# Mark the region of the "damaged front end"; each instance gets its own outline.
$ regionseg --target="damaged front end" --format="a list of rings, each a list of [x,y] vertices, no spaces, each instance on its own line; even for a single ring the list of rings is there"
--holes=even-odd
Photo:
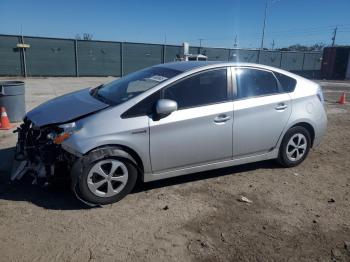
[[[77,157],[64,150],[61,145],[62,141],[68,138],[70,134],[64,127],[57,125],[48,125],[40,127],[35,125],[27,118],[23,120],[25,121],[13,132],[18,133],[18,141],[16,146],[15,157],[17,164],[17,168],[14,168],[11,175],[11,181],[18,180],[22,178],[26,174],[33,176],[33,184],[44,185],[58,179],[69,179],[69,171]]]

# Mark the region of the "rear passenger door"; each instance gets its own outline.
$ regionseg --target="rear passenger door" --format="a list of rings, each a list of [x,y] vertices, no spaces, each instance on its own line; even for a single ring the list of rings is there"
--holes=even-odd
[[[248,68],[232,68],[232,73],[235,87],[233,137],[233,153],[234,157],[260,154],[265,153],[275,148],[279,138],[286,125],[291,113],[291,100],[289,94],[281,92],[277,79],[271,71],[246,67]]]

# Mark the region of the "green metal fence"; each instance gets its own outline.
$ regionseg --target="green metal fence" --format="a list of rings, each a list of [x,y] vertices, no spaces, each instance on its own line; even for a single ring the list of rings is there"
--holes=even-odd
[[[177,55],[181,55],[183,47],[175,45],[101,41],[92,41],[67,39],[8,35],[0,35],[0,76],[121,76],[152,65],[174,61]],[[190,53],[196,54],[200,53],[208,56],[208,60],[242,62],[260,63],[288,70],[310,78],[318,78],[320,73],[322,52],[296,52],[262,51],[250,49],[238,49],[199,47],[190,47]],[[29,44],[30,48],[17,47],[17,44]]]
[[[16,46],[19,41],[19,37],[15,36],[0,36],[0,75],[21,75],[23,74],[21,54],[20,50],[17,49]]]

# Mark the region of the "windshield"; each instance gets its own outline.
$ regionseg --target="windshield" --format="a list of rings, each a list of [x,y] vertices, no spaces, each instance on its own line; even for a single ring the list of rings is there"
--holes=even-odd
[[[116,105],[124,102],[140,94],[164,81],[173,77],[181,73],[182,72],[177,70],[161,67],[152,67],[146,69],[129,74],[124,77],[103,85],[99,87],[94,90],[92,95],[97,98],[107,103]]]

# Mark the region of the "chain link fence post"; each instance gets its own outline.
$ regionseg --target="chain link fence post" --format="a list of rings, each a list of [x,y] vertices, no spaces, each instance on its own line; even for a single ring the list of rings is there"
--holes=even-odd
[[[79,77],[79,72],[78,57],[78,40],[74,40],[74,47],[75,63],[75,73],[76,77]]]
[[[124,49],[123,51],[124,47],[124,43],[122,41],[120,44],[120,76],[121,78],[124,74]]]

